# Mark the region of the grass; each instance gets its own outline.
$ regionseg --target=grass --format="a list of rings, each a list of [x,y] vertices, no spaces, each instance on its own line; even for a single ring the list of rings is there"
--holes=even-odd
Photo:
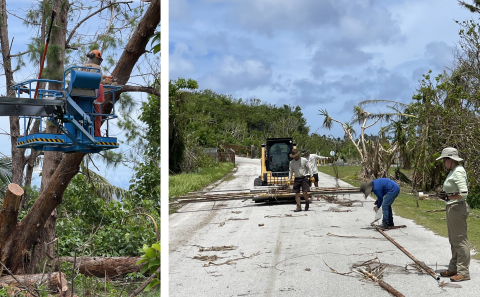
[[[407,193],[411,190],[408,188],[402,188],[392,207],[396,215],[405,218],[413,220],[415,223],[424,227],[443,237],[448,237],[447,228],[445,217],[446,215],[445,211],[439,212],[426,212],[433,210],[445,210],[445,204],[443,201],[427,199],[423,200],[418,200],[413,194]],[[471,209],[470,214],[467,220],[468,230],[468,236],[471,247],[476,251],[480,251],[480,209]],[[339,178],[355,186],[359,186],[361,182],[356,176],[360,170],[360,166],[337,166]],[[335,176],[332,166],[321,166],[317,168],[319,171],[330,175]],[[480,252],[471,257],[480,261]],[[412,172],[401,170],[408,176]]]
[[[183,196],[189,192],[196,191],[200,190],[213,183],[217,181],[229,173],[233,168],[233,163],[218,163],[215,167],[205,168],[201,169],[198,173],[184,173],[176,175],[169,176],[169,191],[170,201],[172,196]],[[179,207],[170,206],[170,214],[176,211]],[[227,178],[233,179],[234,178],[226,177]]]

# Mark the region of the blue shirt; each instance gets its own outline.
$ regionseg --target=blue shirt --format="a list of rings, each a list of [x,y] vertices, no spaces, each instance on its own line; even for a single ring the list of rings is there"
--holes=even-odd
[[[377,206],[381,206],[381,205],[383,201],[383,197],[388,193],[393,193],[400,190],[400,189],[397,183],[392,180],[388,178],[381,178],[372,181],[372,192],[376,195],[378,200],[377,205]]]

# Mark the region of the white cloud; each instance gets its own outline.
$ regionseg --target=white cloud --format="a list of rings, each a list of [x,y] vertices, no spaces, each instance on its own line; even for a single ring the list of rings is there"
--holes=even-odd
[[[237,59],[234,56],[226,55],[222,59],[218,67],[212,71],[205,75],[205,82],[204,87],[224,91],[228,91],[229,94],[240,89],[253,89],[271,82],[272,72],[271,66],[264,62],[256,59],[247,59],[243,60]]]
[[[176,43],[173,51],[170,55],[169,60],[169,77],[172,79],[176,79],[180,77],[186,78],[191,76],[188,75],[195,71],[195,67],[192,62],[190,58],[193,56],[185,43]]]

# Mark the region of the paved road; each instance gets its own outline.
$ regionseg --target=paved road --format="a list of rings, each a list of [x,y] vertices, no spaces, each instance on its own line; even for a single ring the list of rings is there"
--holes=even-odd
[[[355,273],[343,275],[332,272],[326,264],[340,273],[352,272],[354,266],[376,258],[382,263],[387,265],[382,279],[405,296],[480,296],[480,267],[476,259],[471,262],[471,281],[451,284],[448,279],[443,279],[448,285],[442,288],[435,279],[412,268],[413,261],[371,227],[370,223],[374,218],[373,205],[374,199],[364,200],[361,194],[345,195],[339,199],[360,200],[351,207],[343,207],[323,200],[315,201],[308,212],[294,213],[295,203],[273,204],[256,204],[250,201],[235,201],[189,204],[170,216],[169,296],[387,296],[392,296],[377,285]],[[407,225],[407,228],[387,231],[389,235],[415,257],[433,269],[445,270],[451,255],[448,239],[438,236],[409,220],[394,216],[395,225]],[[253,182],[260,172],[259,161],[236,157],[239,166],[234,179],[220,184],[215,190],[253,188]],[[320,186],[330,187],[335,185],[335,178],[319,173]],[[333,209],[351,211],[334,213]],[[350,186],[340,181],[340,187]]]

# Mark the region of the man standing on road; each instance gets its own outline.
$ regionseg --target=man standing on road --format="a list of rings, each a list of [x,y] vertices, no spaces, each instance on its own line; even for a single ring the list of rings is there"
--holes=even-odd
[[[293,190],[295,194],[295,198],[297,205],[295,212],[301,211],[300,189],[301,187],[303,193],[306,205],[305,206],[305,211],[309,210],[309,202],[308,193],[310,189],[309,184],[310,180],[313,179],[311,170],[306,159],[300,157],[300,153],[297,149],[293,149],[291,154],[289,156],[294,159],[289,163],[289,181],[292,177],[293,172],[295,176]]]
[[[311,170],[313,175],[315,188],[316,187],[318,187],[318,175],[317,160],[326,160],[330,159],[329,157],[325,157],[314,154],[310,154],[309,150],[308,149],[303,151],[305,159],[306,159]],[[319,197],[317,197],[317,200],[319,200]],[[311,186],[311,181],[309,185]]]
[[[392,180],[388,178],[380,178],[366,183],[362,183],[360,187],[360,191],[364,193],[365,198],[373,191],[377,198],[374,209],[375,213],[381,206],[383,211],[383,216],[382,225],[376,226],[385,230],[394,226],[393,217],[392,207],[391,206],[396,198],[400,192],[400,188],[397,183]]]

